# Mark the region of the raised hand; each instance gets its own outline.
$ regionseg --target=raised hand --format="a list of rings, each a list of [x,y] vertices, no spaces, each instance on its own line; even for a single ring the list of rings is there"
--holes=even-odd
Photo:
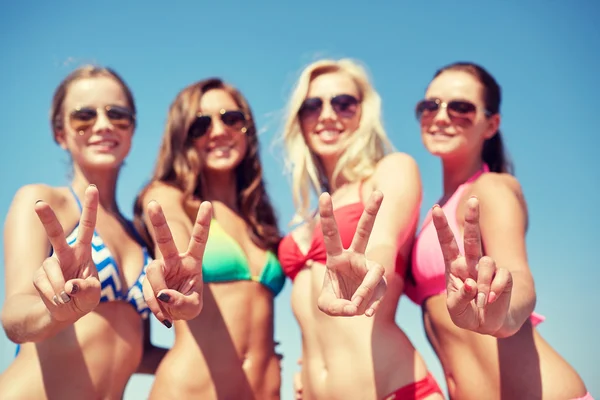
[[[33,283],[54,320],[61,322],[74,322],[91,311],[98,305],[101,295],[101,288],[96,267],[91,256],[91,243],[95,227],[99,200],[98,191],[95,186],[91,185],[85,191],[82,213],[79,224],[79,229],[77,238],[73,245],[67,244],[63,228],[49,204],[39,200],[35,205],[35,211],[43,225],[53,249],[54,254],[45,260],[42,265],[34,274]]]
[[[512,285],[512,275],[507,269],[497,268],[493,259],[487,256],[482,256],[482,244],[479,223],[479,200],[475,197],[471,197],[467,202],[467,209],[465,214],[464,235],[464,257],[460,252],[453,233],[448,224],[443,210],[437,204],[432,211],[432,216],[443,255],[445,263],[447,290],[447,307],[451,318],[456,325],[462,328],[485,334],[494,334],[502,327],[507,317],[511,299]]]
[[[163,257],[150,263],[147,268],[146,277],[143,284],[144,297],[149,307],[157,318],[166,326],[170,328],[173,320],[189,320],[194,318],[201,312],[203,304],[203,296],[202,261],[205,248],[208,238],[212,213],[212,205],[208,202],[204,202],[200,205],[188,247],[182,254],[177,248],[161,207],[155,200],[148,204],[148,214],[154,229],[156,243]]]
[[[384,276],[385,270],[381,265],[365,258],[365,252],[377,214],[383,199],[383,194],[376,190],[369,198],[359,222],[351,244],[348,249],[344,249],[341,240],[333,212],[332,200],[328,193],[323,193],[319,200],[319,208],[322,232],[327,253],[326,271],[322,291],[318,300],[318,306],[321,311],[332,316],[351,316],[362,315],[373,316],[386,290],[387,286]]]

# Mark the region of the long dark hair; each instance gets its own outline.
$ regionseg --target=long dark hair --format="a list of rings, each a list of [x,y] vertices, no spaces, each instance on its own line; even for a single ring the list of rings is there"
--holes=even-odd
[[[204,198],[201,188],[202,164],[193,145],[194,139],[188,136],[188,131],[195,118],[201,98],[208,90],[221,89],[229,93],[247,117],[245,134],[248,142],[248,149],[242,161],[235,170],[237,187],[237,204],[241,216],[249,226],[253,242],[259,247],[275,251],[280,241],[280,234],[275,213],[265,188],[262,167],[259,155],[259,146],[254,119],[249,104],[241,93],[237,89],[217,78],[210,78],[190,85],[183,89],[171,104],[160,150],[151,182],[141,191],[136,200],[134,208],[134,222],[137,228],[147,232],[142,219],[143,207],[141,203],[144,194],[154,182],[162,182],[173,186],[181,190],[184,196],[184,208],[191,215],[195,215],[200,200]]]
[[[501,97],[501,88],[495,79],[489,72],[479,65],[469,62],[456,62],[440,69],[434,74],[434,79],[445,71],[462,71],[468,73],[477,79],[482,85],[484,89],[483,96],[483,100],[486,108],[492,115],[500,113]],[[502,139],[500,129],[492,137],[484,142],[482,153],[482,159],[489,167],[491,172],[498,172],[514,174],[514,167],[512,162],[509,158]]]

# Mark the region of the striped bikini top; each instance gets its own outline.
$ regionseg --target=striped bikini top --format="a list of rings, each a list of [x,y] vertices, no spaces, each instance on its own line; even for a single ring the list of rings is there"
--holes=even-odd
[[[141,238],[135,229],[132,222],[128,220],[128,228],[133,234],[137,242],[141,245],[144,259],[144,263],[143,268],[138,278],[131,287],[124,287],[119,268],[113,256],[110,251],[96,231],[94,230],[92,242],[92,259],[97,269],[99,278],[101,285],[101,297],[100,302],[119,301],[125,301],[129,303],[133,306],[144,320],[148,317],[150,311],[144,299],[142,288],[143,281],[146,275],[146,269],[152,259],[149,255],[148,251]],[[75,242],[78,234],[79,226],[79,222],[65,240],[70,246]],[[81,214],[82,208],[80,200],[71,187],[70,190],[76,201]]]

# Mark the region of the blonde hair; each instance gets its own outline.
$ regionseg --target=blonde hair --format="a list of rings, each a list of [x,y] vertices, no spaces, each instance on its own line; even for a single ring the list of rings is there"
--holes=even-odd
[[[366,69],[357,62],[350,59],[331,60],[327,59],[313,62],[303,70],[292,92],[287,109],[283,135],[283,139],[286,152],[286,166],[292,177],[292,193],[296,211],[292,223],[303,221],[310,218],[310,193],[311,189],[317,194],[323,191],[331,191],[336,189],[335,182],[340,175],[350,182],[367,179],[375,172],[376,163],[394,149],[387,136],[381,119],[381,98],[372,86]],[[353,79],[359,90],[362,110],[360,124],[356,131],[348,137],[347,145],[337,163],[332,178],[332,182],[328,182],[319,160],[310,150],[305,141],[298,118],[298,112],[307,95],[310,84],[317,76],[333,72],[342,72],[347,74]]]

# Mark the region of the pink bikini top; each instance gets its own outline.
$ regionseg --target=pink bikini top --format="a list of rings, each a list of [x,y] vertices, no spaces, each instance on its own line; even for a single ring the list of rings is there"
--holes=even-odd
[[[278,257],[284,273],[293,280],[300,271],[307,266],[310,261],[325,264],[327,255],[319,220],[315,225],[310,246],[307,252],[303,253],[290,233],[281,240],[278,251]],[[345,205],[334,210],[334,215],[338,228],[342,244],[345,249],[349,248],[353,239],[360,218],[364,210],[364,206],[362,196],[362,182],[359,186],[359,202]],[[396,269],[402,268],[402,257],[397,257],[398,263]]]
[[[427,298],[443,293],[446,291],[445,266],[435,227],[432,222],[431,209],[426,216],[422,227],[414,243],[412,254],[411,270],[414,281],[406,280],[405,293],[415,304],[422,305]],[[482,174],[489,172],[489,168],[485,163],[483,168],[458,187],[442,208],[447,218],[449,226],[454,233],[460,252],[464,255],[464,242],[458,226],[456,215],[458,204],[465,190]],[[546,318],[533,312],[531,319],[534,327]]]

